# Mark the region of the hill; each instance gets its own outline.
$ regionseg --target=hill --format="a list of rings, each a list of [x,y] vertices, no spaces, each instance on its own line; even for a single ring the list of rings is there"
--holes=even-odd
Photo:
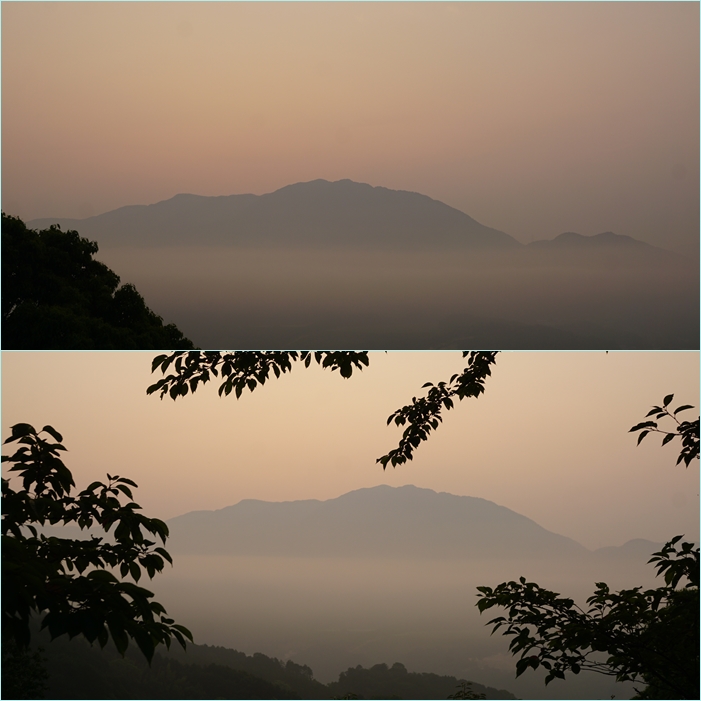
[[[260,196],[248,194],[213,197],[182,194],[156,204],[129,206],[82,220],[47,218],[30,221],[32,227],[44,227],[56,222],[63,227],[77,228],[85,235],[93,237],[104,247],[128,246],[221,245],[229,246],[341,248],[352,247],[421,249],[519,247],[519,243],[507,234],[480,224],[463,212],[419,193],[392,190],[346,180],[331,182],[320,180],[294,184]]]
[[[227,647],[189,644],[186,651],[176,645],[169,650],[159,648],[150,667],[141,654],[131,646],[124,657],[119,655],[111,642],[103,649],[90,645],[82,638],[68,640],[64,635],[51,642],[47,631],[40,631],[34,624],[33,639],[48,675],[45,688],[47,699],[299,699],[362,698],[442,699],[454,692],[461,681],[453,676],[410,672],[401,664],[378,664],[367,670],[359,666],[341,673],[337,682],[326,685],[316,680],[310,667],[256,653],[249,655]],[[3,678],[2,698],[28,698],[21,694],[24,686],[20,678],[11,675]],[[512,693],[472,682],[472,690],[488,699],[514,699]],[[16,686],[8,686],[10,677]],[[38,674],[39,667],[29,668]]]
[[[530,519],[485,499],[441,493],[409,485],[395,488],[382,485],[371,488],[359,489],[327,501],[309,500],[282,502],[246,500],[220,510],[191,512],[168,521],[171,534],[170,549],[175,553],[206,555],[310,557],[365,557],[407,559],[530,558],[584,558],[591,552],[575,541],[546,530]]]

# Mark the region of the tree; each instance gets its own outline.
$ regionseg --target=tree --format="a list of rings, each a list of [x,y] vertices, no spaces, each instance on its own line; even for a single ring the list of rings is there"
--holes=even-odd
[[[15,424],[6,443],[18,442],[19,446],[13,455],[1,457],[22,480],[23,489],[15,492],[7,479],[2,478],[2,627],[3,649],[14,643],[20,651],[28,649],[30,641],[30,618],[35,615],[43,616],[41,627],[48,629],[52,639],[65,634],[72,638],[80,634],[104,648],[110,636],[119,652],[124,654],[131,638],[150,662],[157,644],[169,646],[172,638],[185,647],[186,639],[193,640],[190,631],[167,617],[165,608],[153,599],[153,592],[123,579],[129,575],[137,583],[144,569],[150,578],[164,569],[164,561],[173,562],[168,552],[146,538],[144,532],[157,536],[164,545],[169,531],[164,522],[138,513],[140,506],[132,501],[131,479],[107,475],[107,484],[96,481],[73,497],[70,492],[75,485],[70,471],[60,459],[62,436],[49,425],[38,433],[30,424]],[[94,535],[88,540],[49,536],[38,532],[37,527],[73,523],[85,530],[95,525],[107,535],[114,526],[113,543]],[[111,569],[119,570],[122,582],[112,573]]]
[[[104,264],[93,259],[98,250],[97,243],[83,238],[74,230],[63,232],[58,225],[38,232],[28,229],[20,219],[2,214],[2,328],[4,349],[190,349],[195,347],[173,324],[164,325],[162,319],[147,307],[142,297],[131,283],[120,286],[120,278]]]
[[[313,362],[333,371],[338,370],[342,377],[350,378],[353,372],[369,365],[368,352],[308,352],[177,352],[156,356],[152,363],[152,372],[159,370],[165,376],[146,389],[148,394],[160,393],[161,400],[166,394],[174,400],[196,391],[199,385],[221,376],[218,394],[227,396],[233,392],[238,400],[245,389],[251,391],[268,380],[273,373],[276,378],[291,370],[294,362],[301,362],[306,368]],[[463,356],[468,358],[467,367],[452,376],[448,382],[426,383],[422,388],[429,388],[425,396],[419,398],[413,397],[411,403],[395,411],[387,420],[388,425],[394,422],[398,426],[406,426],[398,447],[376,460],[385,470],[389,463],[394,467],[413,459],[413,452],[442,423],[442,411],[453,409],[455,398],[479,397],[484,391],[485,380],[491,375],[491,368],[496,362],[497,352],[477,352],[463,351]]]
[[[585,611],[572,601],[524,579],[499,584],[496,588],[478,587],[478,606],[480,613],[496,606],[507,609],[508,615],[495,617],[487,623],[512,638],[508,649],[515,655],[521,653],[516,665],[516,677],[527,670],[542,667],[547,670],[546,684],[556,678],[564,679],[567,672],[578,674],[583,668],[614,677],[619,681],[642,681],[648,686],[637,697],[699,699],[699,549],[693,543],[683,542],[677,547],[683,536],[676,536],[647,562],[655,564],[658,576],[664,575],[665,586],[643,591],[642,586],[613,593],[604,582],[596,583],[596,592],[586,600],[589,608]],[[639,431],[638,444],[651,431],[663,433],[663,446],[678,436],[681,440],[681,450],[677,465],[683,460],[687,466],[699,456],[699,422],[680,422],[675,416],[694,407],[684,404],[671,413],[668,408],[674,395],[667,395],[660,406],[654,406],[647,416],[676,421],[673,431],[661,430],[656,422],[648,421],[637,424],[630,431]]]
[[[475,692],[472,688],[472,682],[466,681],[462,681],[458,686],[458,691],[454,694],[448,696],[447,699],[486,699],[486,694]]]

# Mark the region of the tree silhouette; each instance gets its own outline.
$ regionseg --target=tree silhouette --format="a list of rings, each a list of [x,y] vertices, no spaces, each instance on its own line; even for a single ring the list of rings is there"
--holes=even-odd
[[[152,362],[152,372],[158,370],[165,376],[147,388],[147,394],[159,393],[161,398],[169,395],[173,400],[195,392],[200,384],[205,384],[214,378],[220,379],[218,394],[227,396],[233,392],[238,400],[245,389],[252,391],[267,381],[273,375],[277,377],[292,370],[293,363],[299,362],[308,368],[313,361],[325,368],[338,371],[345,378],[350,378],[353,372],[369,365],[368,352],[293,351],[289,352],[177,352],[156,356]],[[485,380],[491,375],[491,368],[496,362],[497,351],[483,352],[463,351],[463,358],[468,358],[467,367],[452,376],[448,382],[426,383],[422,388],[429,388],[425,396],[412,398],[411,402],[393,413],[387,420],[388,425],[393,422],[398,426],[406,426],[398,447],[376,460],[385,470],[389,463],[394,467],[413,459],[413,452],[442,423],[442,411],[454,408],[454,398],[462,400],[468,397],[479,397],[484,391]]]
[[[665,586],[643,591],[642,586],[613,593],[605,583],[597,583],[595,593],[587,599],[588,609],[584,611],[572,601],[525,579],[503,583],[493,589],[486,586],[478,587],[478,607],[481,613],[496,606],[506,609],[508,615],[495,617],[487,623],[512,638],[508,649],[515,655],[521,653],[516,665],[516,677],[527,670],[542,667],[547,670],[546,684],[556,678],[564,679],[567,672],[578,674],[584,669],[615,677],[619,681],[643,681],[648,687],[638,692],[637,698],[672,699],[699,699],[699,550],[693,543],[683,542],[677,547],[683,536],[676,536],[649,560],[664,578]],[[660,419],[671,418],[677,423],[674,431],[661,430],[654,421],[640,422],[629,431],[640,431],[638,445],[649,431],[664,433],[663,446],[679,436],[682,442],[677,465],[683,460],[687,466],[699,456],[699,422],[680,422],[675,415],[694,407],[686,404],[671,412],[667,409],[674,395],[666,395],[661,407],[655,406],[648,414]]]
[[[28,229],[19,218],[8,216],[2,212],[2,321],[3,349],[190,349],[195,347],[173,324],[164,325],[162,319],[147,307],[142,297],[131,283],[119,286],[120,278],[105,265],[94,259],[99,245],[82,237],[75,231],[62,231],[57,225],[39,232]]]
[[[2,457],[10,472],[17,472],[24,488],[15,492],[7,479],[2,478],[2,645],[13,644],[25,651],[30,643],[30,619],[37,614],[43,616],[41,627],[48,629],[52,639],[65,634],[72,638],[80,634],[104,648],[110,636],[118,651],[123,654],[131,638],[150,662],[157,644],[169,646],[172,638],[185,647],[185,639],[193,640],[190,631],[167,617],[164,607],[153,599],[153,592],[123,579],[128,576],[138,583],[143,569],[151,578],[172,560],[167,551],[145,537],[144,531],[158,537],[165,544],[169,529],[164,522],[138,513],[140,506],[132,501],[132,480],[108,475],[108,483],[94,482],[74,497],[70,492],[75,485],[70,471],[60,459],[60,452],[65,451],[60,434],[49,425],[38,433],[30,424],[16,424],[5,443],[18,442],[19,446],[14,455]],[[112,543],[94,535],[88,540],[48,536],[38,532],[37,527],[73,523],[84,529],[96,526],[107,535],[114,526]],[[111,571],[119,570],[121,582]]]

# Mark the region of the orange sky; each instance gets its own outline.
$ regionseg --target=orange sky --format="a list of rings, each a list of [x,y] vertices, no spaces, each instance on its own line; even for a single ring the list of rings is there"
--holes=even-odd
[[[699,3],[20,3],[2,3],[2,207],[8,213],[30,219],[45,216],[88,217],[123,205],[155,202],[182,192],[215,195],[249,192],[261,194],[297,181],[344,178],[431,195],[523,241],[552,237],[570,229],[587,235],[610,230],[680,251],[697,251],[699,226]]]
[[[699,403],[699,353],[567,353],[501,353],[483,397],[459,403],[411,463],[383,472],[374,460],[396,445],[400,430],[386,426],[387,416],[420,392],[423,382],[445,380],[465,366],[459,353],[372,353],[370,367],[348,380],[317,367],[301,368],[239,399],[218,397],[212,384],[177,402],[146,396],[153,353],[117,352],[3,352],[2,356],[2,432],[5,439],[13,423],[50,424],[62,433],[68,452],[65,459],[81,488],[109,472],[134,479],[139,485],[137,499],[147,515],[168,518],[194,510],[222,508],[249,497],[267,500],[327,499],[364,486],[407,484],[492,500],[538,521],[543,527],[576,539],[588,547],[617,545],[637,536],[661,542],[679,533],[698,539],[699,466],[675,466],[677,443],[661,448],[659,440],[648,436],[639,447],[629,429],[668,393],[675,393],[674,405]]]

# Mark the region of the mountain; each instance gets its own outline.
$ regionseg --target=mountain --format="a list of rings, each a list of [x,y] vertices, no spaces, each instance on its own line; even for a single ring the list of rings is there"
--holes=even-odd
[[[360,489],[326,501],[310,500],[279,502],[244,500],[235,505],[215,511],[196,511],[171,519],[168,523],[171,532],[170,549],[175,553],[304,557],[369,557],[419,559],[447,559],[519,557],[583,557],[590,552],[575,541],[548,531],[530,519],[504,507],[483,499],[435,492],[410,485],[396,488],[382,486]]]
[[[466,560],[471,557],[483,559],[540,558],[556,560],[561,557],[571,557],[595,562],[627,560],[643,563],[663,544],[643,539],[633,539],[620,546],[608,546],[591,551],[572,539],[549,531],[526,516],[482,498],[455,495],[409,485],[398,487],[379,485],[352,491],[333,499],[275,502],[247,499],[222,509],[193,511],[167,520],[170,533],[167,549],[176,554],[206,556],[326,557]],[[97,529],[79,530],[77,526],[44,526],[40,530],[47,535],[77,538],[105,535]]]
[[[551,240],[540,240],[530,243],[529,246],[533,248],[549,248],[553,249],[557,248],[562,249],[566,248],[589,249],[608,247],[627,248],[634,248],[638,249],[645,248],[649,249],[653,247],[629,236],[619,235],[609,231],[599,234],[591,236],[584,236],[580,234],[572,232],[566,232],[559,235]]]
[[[274,192],[258,196],[250,194],[210,197],[182,193],[157,204],[128,206],[86,219],[44,218],[28,222],[32,228],[45,228],[54,223],[80,232],[82,236],[96,240],[101,247],[134,246],[218,245],[267,247],[390,248],[400,247],[404,250],[439,250],[456,248],[499,249],[522,246],[507,234],[480,224],[466,214],[443,203],[421,194],[372,186],[347,180],[331,182],[322,179],[286,186]]]
[[[56,222],[100,244],[99,258],[125,281],[134,284],[152,309],[173,322],[200,348],[299,349],[306,347],[362,347],[381,350],[442,349],[499,347],[504,350],[687,350],[699,349],[699,262],[611,232],[586,237],[568,231],[553,240],[523,245],[507,234],[480,224],[466,214],[424,195],[352,182],[319,180],[291,185],[268,194],[212,197],[182,194],[156,204],[124,207],[89,219],[40,219],[28,223],[37,229]]]
[[[532,254],[536,253],[541,261],[544,256],[557,256],[560,261],[565,260],[569,257],[581,261],[587,257],[598,262],[607,260],[619,263],[626,260],[630,262],[649,262],[655,264],[680,264],[684,259],[676,253],[643,242],[629,236],[617,234],[609,231],[587,237],[574,232],[565,232],[550,240],[542,240],[534,241],[525,247]]]

